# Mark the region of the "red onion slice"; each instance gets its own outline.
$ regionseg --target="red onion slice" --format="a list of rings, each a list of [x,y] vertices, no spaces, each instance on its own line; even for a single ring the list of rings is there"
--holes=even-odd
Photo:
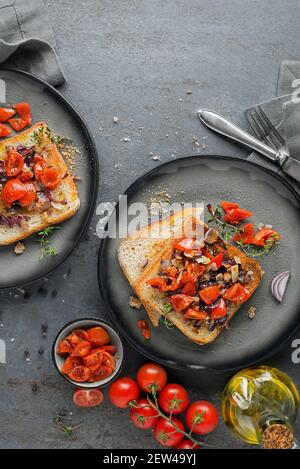
[[[283,300],[284,295],[286,290],[287,284],[290,277],[290,273],[288,270],[277,275],[276,276],[272,281],[271,286],[271,291],[273,295],[276,299],[278,301],[281,303]]]

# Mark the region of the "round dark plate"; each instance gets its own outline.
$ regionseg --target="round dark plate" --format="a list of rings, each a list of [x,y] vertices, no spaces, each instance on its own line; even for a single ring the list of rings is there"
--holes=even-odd
[[[14,70],[0,70],[0,79],[5,81],[6,89],[6,103],[13,103],[24,101],[28,101],[32,108],[33,122],[45,121],[54,132],[69,137],[80,151],[80,155],[75,158],[74,173],[82,179],[77,184],[81,203],[81,207],[75,216],[62,224],[60,229],[51,234],[51,243],[56,248],[58,255],[40,260],[40,247],[35,234],[25,241],[26,250],[22,255],[16,256],[13,250],[13,246],[0,247],[0,288],[8,288],[26,284],[36,280],[48,274],[67,258],[79,242],[89,224],[93,211],[98,188],[98,161],[96,149],[93,139],[84,121],[70,103],[55,89],[40,79],[28,73]]]
[[[300,201],[295,191],[276,174],[246,160],[212,155],[182,158],[159,166],[135,182],[127,191],[128,204],[135,202],[148,202],[155,193],[164,190],[170,194],[173,202],[200,202],[217,204],[222,200],[237,201],[244,207],[255,212],[254,221],[256,226],[261,222],[271,224],[283,234],[283,239],[270,255],[260,260],[265,275],[258,289],[249,301],[241,307],[231,322],[231,329],[223,331],[215,341],[205,346],[196,345],[177,329],[168,330],[163,324],[156,328],[152,327],[152,338],[148,341],[144,340],[137,326],[137,320],[147,317],[143,309],[139,310],[130,308],[128,301],[131,291],[130,287],[118,264],[117,255],[119,240],[107,238],[102,241],[99,259],[99,280],[101,292],[113,321],[132,345],[151,359],[176,368],[185,369],[204,369],[208,371],[226,371],[250,365],[265,358],[279,349],[298,328],[300,320],[300,253],[299,249],[300,243],[299,216]],[[286,270],[291,270],[291,276],[283,303],[279,304],[272,296],[270,290],[271,280],[276,274]],[[253,305],[257,307],[257,313],[254,319],[250,320],[247,314],[248,308]]]

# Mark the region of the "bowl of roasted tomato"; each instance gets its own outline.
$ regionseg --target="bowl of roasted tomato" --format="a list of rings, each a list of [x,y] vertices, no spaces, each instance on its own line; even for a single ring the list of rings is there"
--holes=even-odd
[[[96,388],[104,386],[113,380],[118,374],[121,369],[124,355],[122,342],[118,333],[107,321],[90,318],[73,321],[64,326],[57,335],[53,345],[53,358],[55,366],[62,377],[72,384],[81,388]]]

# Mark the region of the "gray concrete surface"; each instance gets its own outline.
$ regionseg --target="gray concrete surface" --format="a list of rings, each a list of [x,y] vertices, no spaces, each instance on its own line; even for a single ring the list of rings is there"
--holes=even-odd
[[[56,35],[61,60],[64,65],[68,81],[61,91],[82,113],[95,137],[101,160],[99,201],[112,200],[139,176],[159,163],[152,160],[151,155],[159,155],[162,162],[181,155],[212,152],[246,156],[247,152],[202,128],[194,115],[199,107],[210,107],[246,126],[243,111],[249,105],[272,97],[275,92],[279,63],[284,59],[300,59],[299,0],[163,0],[46,0],[47,9]],[[127,412],[113,409],[107,400],[101,408],[85,411],[72,406],[72,390],[57,374],[53,367],[50,352],[54,335],[64,323],[74,318],[87,315],[107,316],[98,291],[96,267],[99,240],[93,235],[98,217],[94,217],[89,233],[71,258],[50,277],[26,289],[26,296],[18,291],[2,292],[0,296],[0,336],[7,341],[7,365],[0,365],[0,448],[157,448],[150,432],[138,430],[129,423]],[[170,376],[188,385],[193,398],[205,398],[219,404],[221,391],[229,376],[188,375],[170,370]],[[270,362],[290,374],[300,387],[299,366],[292,364],[290,344]],[[230,435],[221,423],[217,431],[208,439],[219,448],[241,448],[246,446]],[[63,409],[66,413],[66,420],[72,425],[83,424],[69,439],[52,419]],[[127,346],[127,371],[133,374],[143,358]],[[24,351],[30,349],[31,362],[25,362]],[[42,338],[42,326],[48,323],[47,337]],[[43,356],[37,352],[42,345],[46,351]],[[201,143],[199,147],[193,143],[193,136]],[[113,116],[120,118],[118,124],[113,123]],[[129,136],[130,142],[120,141]]]

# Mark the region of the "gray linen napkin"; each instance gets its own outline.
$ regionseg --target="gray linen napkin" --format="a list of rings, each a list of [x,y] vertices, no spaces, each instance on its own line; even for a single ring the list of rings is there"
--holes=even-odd
[[[54,37],[52,28],[48,18],[46,8],[43,0],[0,0],[0,63],[5,67],[11,67],[21,69],[33,73],[54,86],[64,84],[65,78],[63,70],[56,52],[56,43]]]
[[[300,61],[283,61],[280,67],[277,91],[277,97],[265,102],[259,104],[270,120],[285,140],[290,154],[295,158],[300,159]],[[288,176],[284,174],[279,167],[254,151],[249,155],[248,159],[275,171],[282,176],[299,192],[300,190],[300,183],[298,183]],[[246,117],[248,118],[250,111],[258,107],[258,104],[246,110]]]

